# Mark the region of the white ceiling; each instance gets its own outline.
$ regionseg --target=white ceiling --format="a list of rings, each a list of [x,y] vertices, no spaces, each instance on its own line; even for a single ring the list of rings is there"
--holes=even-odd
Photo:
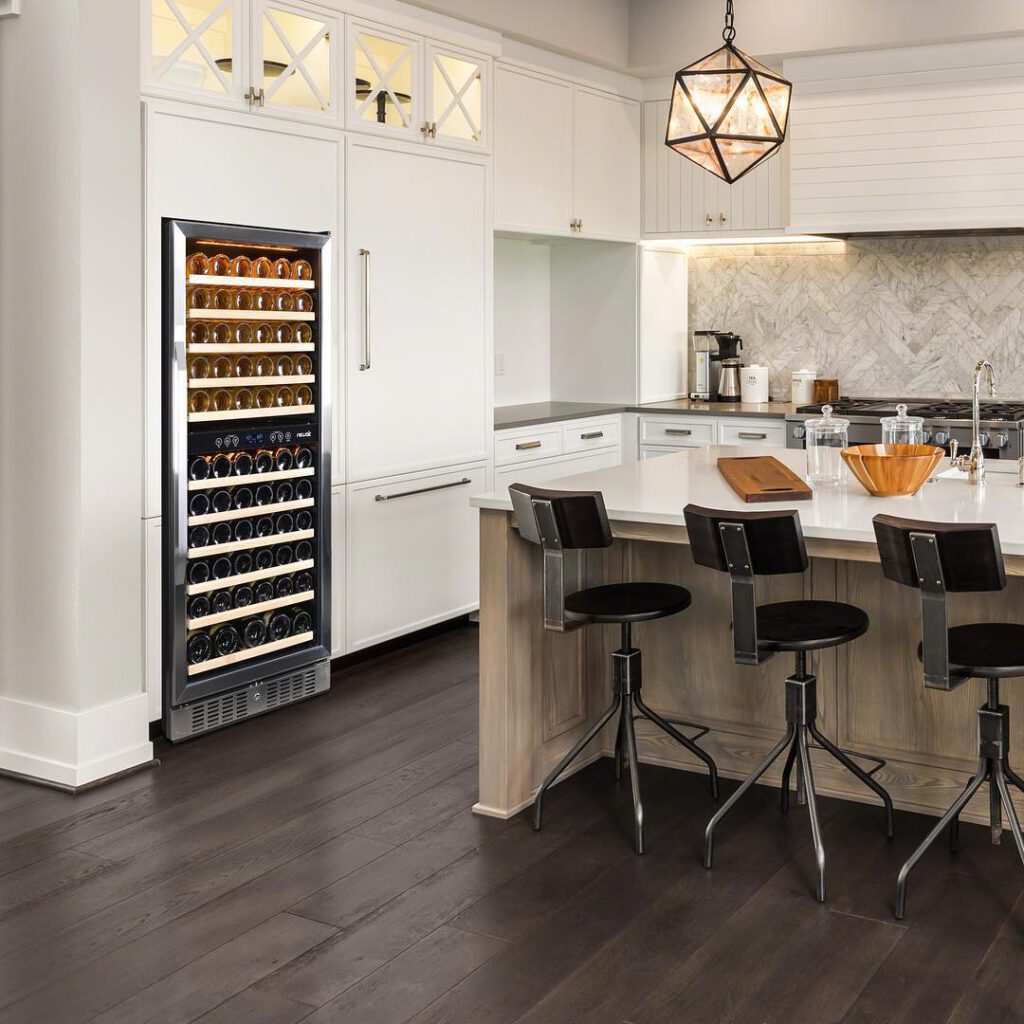
[[[720,38],[725,0],[410,0],[414,4],[495,29],[507,35],[592,62],[647,77],[670,73],[714,48]],[[735,0],[738,46],[753,54],[772,59],[795,54],[909,45],[1024,33],[1024,2],[1020,0]]]

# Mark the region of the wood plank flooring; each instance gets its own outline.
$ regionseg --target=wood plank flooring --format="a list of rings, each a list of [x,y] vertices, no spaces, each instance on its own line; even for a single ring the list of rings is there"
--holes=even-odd
[[[75,798],[0,778],[0,1024],[300,1024],[829,1024],[992,1024],[1024,1021],[1024,872],[1009,838],[993,847],[984,828],[965,825],[956,858],[939,843],[911,877],[909,920],[898,924],[891,915],[895,874],[932,819],[900,813],[895,844],[884,842],[880,808],[822,800],[830,901],[822,908],[812,898],[813,858],[805,810],[779,815],[777,790],[757,786],[722,827],[713,872],[702,869],[697,852],[712,805],[703,776],[642,767],[649,854],[632,855],[629,786],[613,783],[609,762],[597,762],[552,792],[542,833],[533,833],[525,816],[506,822],[475,817],[477,661],[475,627],[462,627],[337,672],[329,695],[175,748],[161,746],[162,766]]]

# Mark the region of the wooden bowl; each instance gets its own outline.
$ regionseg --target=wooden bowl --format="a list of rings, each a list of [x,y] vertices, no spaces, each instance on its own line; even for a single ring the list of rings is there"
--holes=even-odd
[[[930,477],[945,455],[944,449],[932,445],[916,444],[868,444],[848,447],[842,450],[842,458],[857,479],[871,495],[885,497],[915,495]]]

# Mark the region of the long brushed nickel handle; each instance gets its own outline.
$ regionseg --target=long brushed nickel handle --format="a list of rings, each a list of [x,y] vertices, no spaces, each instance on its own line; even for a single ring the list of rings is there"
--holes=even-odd
[[[368,371],[371,367],[371,300],[370,296],[371,274],[371,251],[362,247],[358,252],[364,263],[363,325],[363,358],[359,367],[359,371]]]
[[[472,483],[471,479],[465,477],[460,480],[438,485],[401,492],[389,495],[379,494],[375,495],[375,502],[383,502],[411,496],[463,486]]]

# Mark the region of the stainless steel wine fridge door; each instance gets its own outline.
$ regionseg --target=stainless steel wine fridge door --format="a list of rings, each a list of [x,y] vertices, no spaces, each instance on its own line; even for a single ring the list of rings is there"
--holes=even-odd
[[[329,687],[330,638],[331,282],[331,235],[179,220],[163,221],[164,436],[163,441],[163,620],[164,732],[171,741],[185,739],[323,692]]]

